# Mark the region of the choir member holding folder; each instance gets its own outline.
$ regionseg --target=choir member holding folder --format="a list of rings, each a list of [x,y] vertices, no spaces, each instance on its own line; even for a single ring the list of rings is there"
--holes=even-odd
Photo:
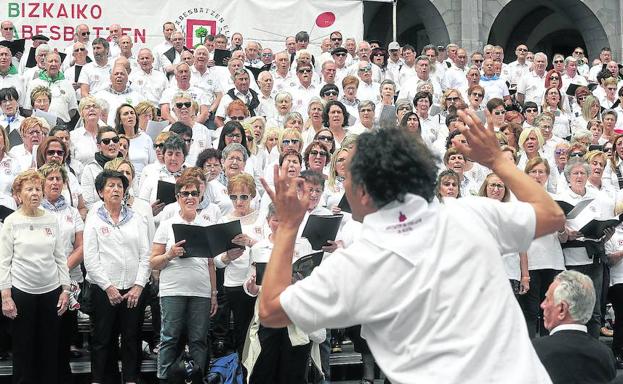
[[[249,248],[256,244],[262,237],[261,226],[258,222],[258,211],[252,210],[251,201],[256,197],[256,186],[253,177],[244,173],[229,178],[227,189],[234,208],[232,212],[225,217],[225,221],[240,221],[243,232],[232,240],[234,244],[244,247],[230,250],[217,256],[214,260],[217,268],[225,268],[224,287],[226,303],[234,314],[234,347],[241,358],[246,335],[253,313],[255,298],[248,296],[243,289],[243,284],[246,279],[250,265]],[[228,325],[228,320],[224,319]]]
[[[583,158],[576,157],[569,160],[564,169],[564,173],[570,188],[565,190],[555,198],[576,207],[583,200],[594,199],[580,211],[568,212],[564,233],[561,233],[561,240],[566,268],[579,271],[591,277],[595,287],[597,297],[592,318],[587,324],[589,334],[596,338],[599,336],[601,324],[600,302],[603,278],[603,264],[605,257],[604,242],[608,241],[614,232],[613,226],[594,234],[582,233],[584,226],[593,220],[598,219],[610,218],[613,214],[612,202],[600,191],[586,187],[591,168]]]
[[[160,350],[158,360],[157,377],[162,380],[168,379],[168,370],[182,351],[178,350],[181,334],[187,334],[190,354],[194,361],[205,372],[208,349],[208,332],[211,318],[217,311],[216,271],[212,258],[202,257],[181,257],[186,255],[185,245],[186,240],[175,238],[173,226],[179,224],[205,227],[215,223],[199,213],[201,183],[195,176],[181,176],[174,185],[178,208],[173,217],[163,221],[156,232],[152,249],[150,264],[152,268],[160,270],[160,282],[159,291],[162,321]]]

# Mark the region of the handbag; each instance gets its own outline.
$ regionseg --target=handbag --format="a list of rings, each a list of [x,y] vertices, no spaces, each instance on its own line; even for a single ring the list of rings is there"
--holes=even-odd
[[[84,279],[83,285],[80,292],[78,296],[78,301],[80,305],[80,311],[88,315],[92,315],[94,311],[93,294],[93,288],[90,282]]]

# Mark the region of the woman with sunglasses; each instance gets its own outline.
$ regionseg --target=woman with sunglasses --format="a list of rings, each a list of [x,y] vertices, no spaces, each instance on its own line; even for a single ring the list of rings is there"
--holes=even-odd
[[[242,228],[242,233],[234,238],[231,242],[243,248],[235,248],[214,258],[215,264],[217,268],[225,269],[224,286],[226,301],[225,305],[230,307],[234,317],[234,347],[240,359],[241,358],[248,328],[253,315],[255,299],[244,292],[243,285],[248,275],[250,266],[249,249],[262,239],[262,223],[258,223],[258,211],[253,208],[252,201],[256,196],[255,180],[250,175],[242,173],[228,179],[227,190],[233,205],[233,211],[224,217],[225,222],[235,221],[239,220]],[[229,324],[229,315],[225,324]]]
[[[81,177],[81,184],[86,207],[90,210],[94,204],[101,200],[100,199],[95,188],[95,179],[99,173],[103,171],[105,164],[109,161],[119,156],[119,137],[115,129],[111,127],[106,126],[99,129],[96,137],[98,152],[96,152],[92,161],[86,165]]]
[[[169,380],[169,370],[179,354],[179,345],[182,335],[186,334],[188,338],[187,342],[191,356],[203,372],[207,369],[210,318],[217,313],[217,284],[214,260],[194,257],[179,258],[185,254],[183,238],[177,243],[173,232],[173,224],[208,226],[217,223],[198,213],[201,202],[201,183],[195,176],[185,175],[176,180],[175,189],[177,202],[175,211],[172,217],[162,222],[154,238],[150,260],[151,268],[160,271],[159,296],[160,298],[162,323],[157,375],[160,380]]]
[[[62,191],[64,198],[70,206],[77,208],[84,220],[88,211],[82,193],[82,188],[78,179],[73,173],[69,171],[66,162],[69,155],[67,148],[62,140],[55,137],[46,137],[37,150],[37,163],[39,167],[51,163],[57,163],[66,171],[66,182]]]
[[[483,87],[477,84],[468,88],[467,92],[468,108],[474,111],[479,111],[483,110],[483,102],[485,95],[485,91]]]
[[[70,131],[68,127],[64,125],[58,125],[53,127],[48,134],[51,137],[55,137],[61,140],[69,151],[66,156],[65,163],[67,170],[73,174],[80,180],[81,176],[84,166],[81,162],[76,160],[71,157],[71,144]]]
[[[205,126],[197,121],[198,104],[194,102],[191,95],[185,92],[179,92],[173,97],[172,108],[179,122],[180,122],[192,129],[192,142],[187,157],[187,162],[190,164],[194,164],[199,153],[213,145],[212,138],[212,134],[215,133],[211,131]]]
[[[325,143],[317,140],[313,141],[309,144],[304,152],[303,157],[305,165],[305,169],[311,170],[321,174],[325,174],[329,171],[325,169],[329,162],[330,154]]]

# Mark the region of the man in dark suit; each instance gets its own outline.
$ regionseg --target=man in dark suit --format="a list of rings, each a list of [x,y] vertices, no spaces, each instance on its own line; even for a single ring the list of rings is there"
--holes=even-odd
[[[548,372],[554,384],[559,383],[605,383],[615,378],[616,374],[615,361],[612,351],[603,344],[587,334],[586,324],[591,317],[596,297],[592,281],[588,276],[576,271],[562,271],[552,282],[541,305],[544,315],[544,325],[550,332],[549,336],[538,338],[533,340],[534,347],[542,363]]]

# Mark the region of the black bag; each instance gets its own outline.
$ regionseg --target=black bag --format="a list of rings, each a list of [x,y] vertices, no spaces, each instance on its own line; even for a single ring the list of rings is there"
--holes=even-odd
[[[93,294],[93,288],[90,282],[84,279],[83,285],[80,292],[78,296],[78,301],[80,305],[80,311],[88,315],[92,315],[94,311]]]
[[[176,359],[170,367],[168,374],[168,382],[173,383],[203,384],[204,383],[202,370],[186,352],[182,352]]]

